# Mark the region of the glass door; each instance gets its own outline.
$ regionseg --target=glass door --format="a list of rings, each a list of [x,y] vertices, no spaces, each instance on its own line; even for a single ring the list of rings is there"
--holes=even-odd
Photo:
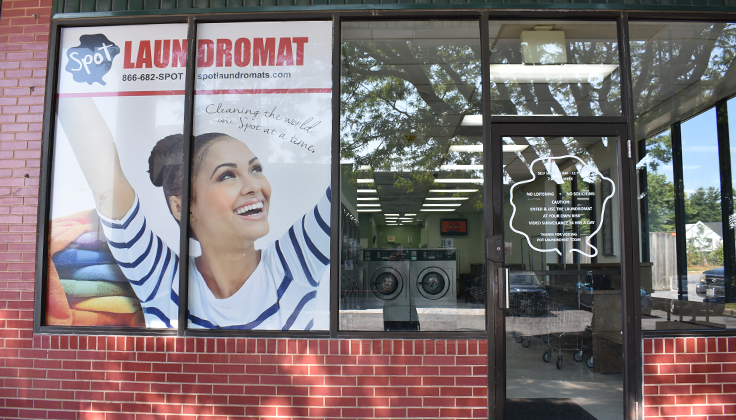
[[[503,197],[503,227],[496,222],[489,247],[502,248],[503,264],[494,264],[497,315],[495,330],[497,379],[495,386],[496,418],[515,420],[534,418],[556,419],[617,420],[625,418],[626,339],[624,323],[628,295],[633,293],[629,266],[633,256],[622,221],[629,220],[622,201],[629,192],[620,186],[626,185],[627,149],[624,126],[613,124],[546,124],[542,125],[496,124],[492,126],[492,150],[502,149],[502,174],[494,189],[494,198]]]

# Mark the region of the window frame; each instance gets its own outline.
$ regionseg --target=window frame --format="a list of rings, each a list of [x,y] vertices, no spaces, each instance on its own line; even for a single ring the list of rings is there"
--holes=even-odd
[[[330,331],[262,331],[197,330],[187,328],[186,318],[187,288],[187,268],[180,273],[180,300],[179,327],[175,329],[157,329],[118,327],[70,327],[42,325],[45,313],[48,248],[48,217],[50,213],[51,170],[56,112],[60,34],[63,27],[114,26],[171,23],[188,23],[188,57],[195,57],[197,23],[322,20],[333,22],[332,67],[332,161],[331,184],[338,192],[340,183],[339,138],[341,24],[343,20],[372,20],[466,19],[477,21],[481,27],[481,49],[484,68],[489,61],[487,24],[491,13],[493,20],[511,20],[550,19],[549,11],[469,9],[457,10],[439,10],[417,9],[413,6],[402,10],[383,10],[378,13],[372,10],[348,11],[328,10],[251,13],[212,13],[171,15],[111,17],[93,13],[72,17],[68,14],[52,18],[48,53],[43,124],[36,248],[34,314],[34,333],[54,334],[169,336],[333,338],[440,339],[492,339],[493,324],[488,321],[485,332],[425,332],[339,331],[339,267],[333,263],[330,267]],[[563,10],[556,13],[553,19],[617,21],[621,68],[622,117],[533,117],[513,116],[490,118],[487,76],[482,80],[485,122],[592,122],[627,123],[631,140],[634,134],[633,95],[631,81],[631,58],[629,50],[628,20],[646,20],[736,22],[736,13],[704,13],[694,16],[690,13],[678,11],[639,11],[624,12],[609,10]],[[641,331],[638,321],[636,340],[647,337],[700,336],[733,335],[734,329],[656,330]],[[195,69],[196,60],[190,59],[187,63],[184,136],[192,134]],[[339,232],[340,200],[333,200],[331,219],[331,261],[339,261],[340,249]],[[180,251],[188,253],[188,220],[180,226]],[[189,164],[184,177],[184,211],[189,211]],[[630,280],[635,288],[639,283],[637,270],[640,260],[637,248],[634,259],[635,275]],[[722,163],[725,150],[730,150],[728,143],[724,146],[719,130],[719,152]],[[485,143],[488,149],[489,123],[483,126]],[[630,152],[635,160],[642,150],[636,144]],[[486,303],[486,319],[490,321],[491,304]],[[490,196],[490,185],[485,185],[485,195]],[[730,98],[723,98],[717,104],[724,104]],[[630,228],[639,228],[637,219]],[[185,159],[189,159],[189,150],[185,150]],[[632,246],[638,248],[641,239]],[[736,258],[732,262],[736,272]],[[724,157],[730,161],[730,154]]]

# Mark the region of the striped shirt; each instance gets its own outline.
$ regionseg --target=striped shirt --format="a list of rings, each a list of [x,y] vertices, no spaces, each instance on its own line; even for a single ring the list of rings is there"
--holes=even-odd
[[[189,258],[189,302],[188,319],[190,328],[257,329],[270,330],[303,330],[328,328],[329,317],[327,308],[316,308],[316,298],[319,288],[329,293],[329,281],[320,281],[329,270],[330,240],[330,211],[331,191],[329,187],[317,205],[292,226],[284,235],[261,251],[261,259],[255,270],[239,290],[227,299],[217,299],[211,292],[197,269],[194,258]],[[178,282],[180,267],[179,256],[151,230],[141,210],[137,196],[134,205],[120,221],[100,216],[111,252],[132,286],[140,301],[148,328],[174,328],[178,319]]]

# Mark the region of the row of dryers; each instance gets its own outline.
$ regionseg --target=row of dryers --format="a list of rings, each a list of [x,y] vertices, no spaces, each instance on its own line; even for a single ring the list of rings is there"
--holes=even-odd
[[[363,249],[363,302],[366,308],[383,308],[384,321],[418,321],[416,308],[433,307],[453,307],[457,306],[456,291],[457,251],[453,248],[425,248],[409,249]]]

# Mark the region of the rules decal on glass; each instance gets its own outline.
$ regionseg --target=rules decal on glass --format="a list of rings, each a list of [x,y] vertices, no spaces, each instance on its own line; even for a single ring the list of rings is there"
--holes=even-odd
[[[45,324],[65,326],[103,326],[165,328],[176,328],[178,310],[179,232],[177,205],[181,195],[186,47],[187,24],[64,28],[61,33],[57,116],[54,142],[46,288],[47,292]]]
[[[200,24],[198,28],[192,180],[189,306],[189,328],[209,328],[280,330],[328,330],[329,323],[331,115],[331,96],[332,22],[262,22],[252,23]]]

